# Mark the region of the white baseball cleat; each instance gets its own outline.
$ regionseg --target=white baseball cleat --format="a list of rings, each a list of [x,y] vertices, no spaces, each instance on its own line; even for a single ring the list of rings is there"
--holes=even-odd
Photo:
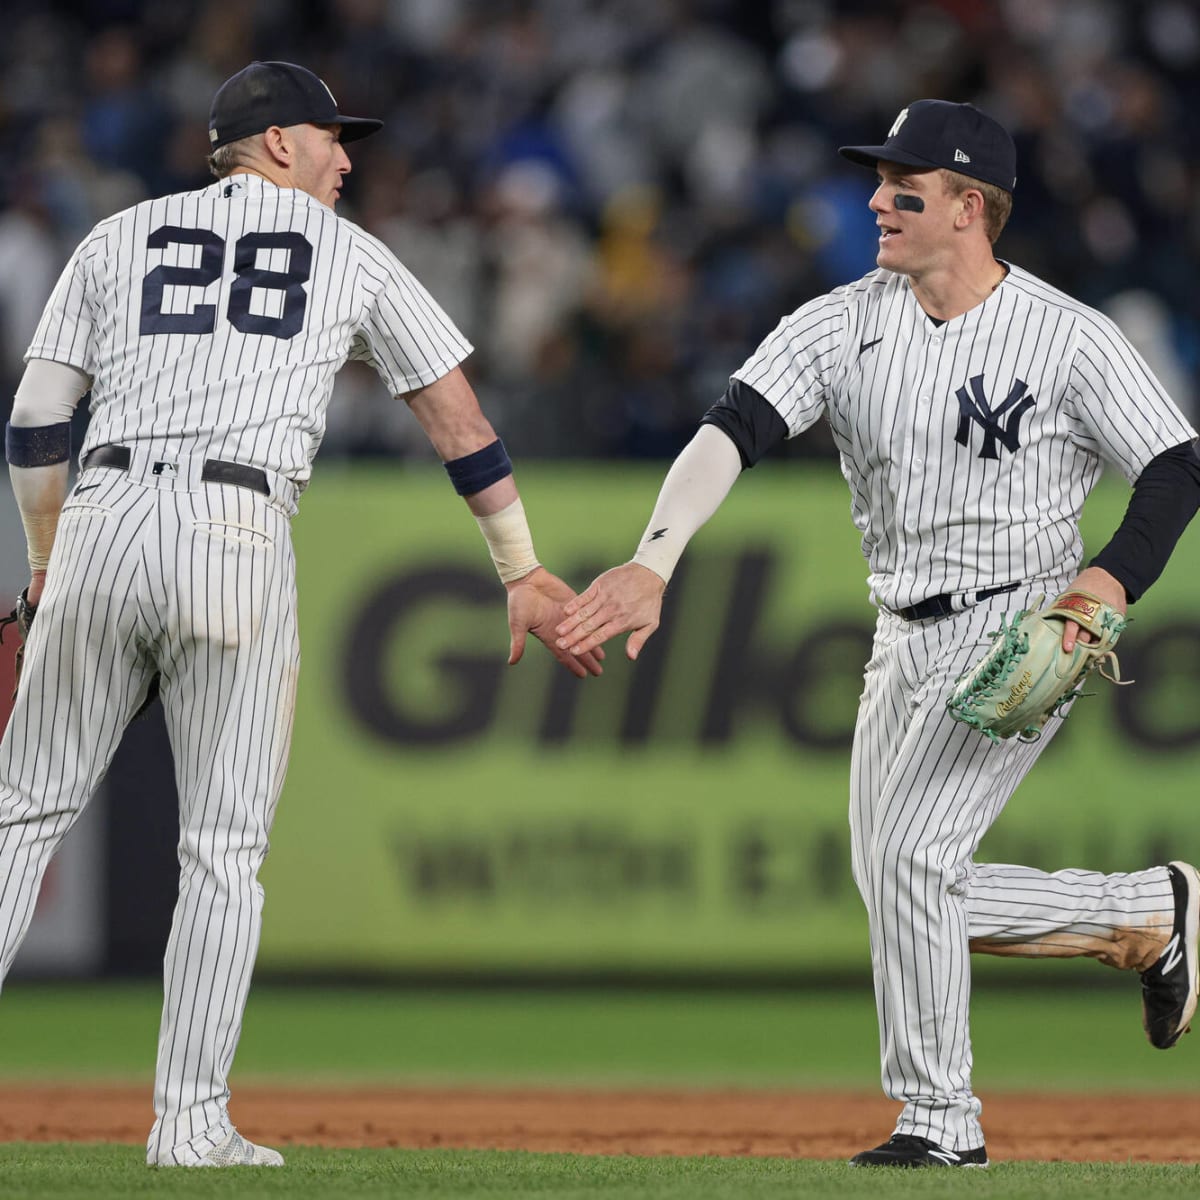
[[[231,1130],[228,1137],[200,1160],[199,1167],[260,1166],[280,1167],[284,1165],[283,1155],[273,1149],[260,1146],[245,1139],[235,1130]]]

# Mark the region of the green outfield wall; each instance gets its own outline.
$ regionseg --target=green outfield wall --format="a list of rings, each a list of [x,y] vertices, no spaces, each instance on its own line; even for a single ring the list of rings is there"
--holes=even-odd
[[[715,519],[696,537],[670,589],[664,624],[634,667],[613,643],[603,679],[576,682],[538,646],[509,669],[503,596],[474,523],[436,468],[319,471],[296,522],[303,658],[293,757],[263,877],[268,899],[260,966],[283,970],[804,972],[864,968],[866,926],[850,876],[846,819],[849,740],[873,623],[846,485],[832,466],[781,462],[747,473]],[[1194,818],[1200,758],[1200,613],[1195,598],[1200,533],[1191,532],[1153,593],[1138,605],[1120,651],[1128,689],[1102,685],[1077,711],[985,841],[982,859],[1128,870],[1176,856],[1200,858],[1200,824]],[[632,551],[655,499],[662,466],[524,465],[519,478],[542,559],[578,587]],[[1128,492],[1119,481],[1094,495],[1084,526],[1094,550],[1119,520]]]

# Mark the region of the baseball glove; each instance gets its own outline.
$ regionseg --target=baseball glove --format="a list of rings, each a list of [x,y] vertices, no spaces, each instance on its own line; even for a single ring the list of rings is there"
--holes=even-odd
[[[2,642],[4,630],[10,625],[15,624],[20,638],[20,643],[17,648],[14,660],[14,700],[19,684],[23,662],[24,649],[38,606],[29,603],[26,588],[17,597],[13,611],[7,616],[0,619],[0,642]]]
[[[1063,706],[1081,694],[1086,677],[1095,670],[1114,683],[1120,683],[1119,666],[1113,648],[1127,623],[1124,617],[1097,597],[1083,591],[1068,591],[1057,597],[1049,607],[1019,611],[1010,625],[1001,616],[1001,628],[991,635],[994,644],[978,664],[959,679],[946,705],[951,715],[996,742],[1016,735],[1021,741],[1036,741],[1050,716],[1059,715]],[[1077,641],[1071,654],[1061,649],[1065,622],[1073,621],[1096,637],[1094,642]]]

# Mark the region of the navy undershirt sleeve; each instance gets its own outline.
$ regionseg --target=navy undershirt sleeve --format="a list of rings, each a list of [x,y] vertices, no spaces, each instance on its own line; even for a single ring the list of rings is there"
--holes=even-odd
[[[1178,540],[1200,505],[1200,462],[1195,443],[1187,442],[1163,452],[1149,462],[1137,480],[1124,518],[1110,541],[1090,562],[1112,574],[1124,586],[1130,603],[1140,598],[1162,572]]]
[[[732,378],[722,398],[711,407],[701,420],[701,424],[711,424],[722,430],[737,446],[744,469],[751,467],[771,449],[786,439],[788,430],[785,422],[773,405],[752,387],[737,379]]]

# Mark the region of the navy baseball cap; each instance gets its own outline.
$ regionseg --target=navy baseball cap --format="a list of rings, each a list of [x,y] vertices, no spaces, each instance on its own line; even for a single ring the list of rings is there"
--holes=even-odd
[[[880,160],[921,168],[944,168],[1013,192],[1016,181],[1016,149],[1011,135],[998,122],[970,104],[924,99],[910,104],[899,113],[882,146],[841,146],[838,153],[855,163],[874,168]]]
[[[380,129],[382,120],[345,116],[338,113],[336,101],[326,85],[315,74],[296,64],[278,61],[255,61],[226,81],[216,92],[210,109],[209,138],[213,150],[232,142],[264,131],[272,126],[286,127],[299,124],[338,125],[342,126],[341,141],[345,143],[360,139]]]

